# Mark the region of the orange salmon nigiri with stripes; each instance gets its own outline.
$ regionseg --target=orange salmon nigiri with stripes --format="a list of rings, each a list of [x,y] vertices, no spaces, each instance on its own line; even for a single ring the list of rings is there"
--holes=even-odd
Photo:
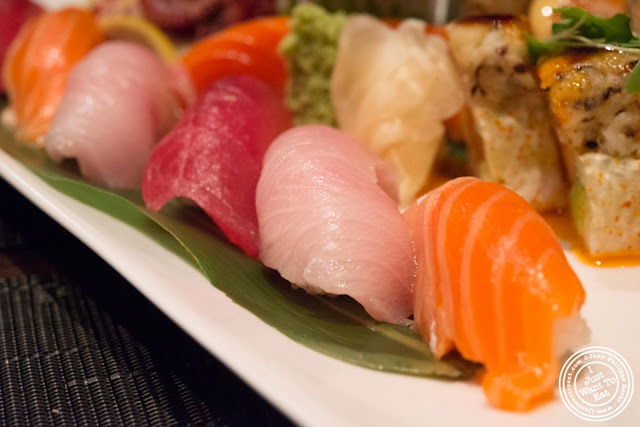
[[[42,13],[28,21],[22,28],[10,46],[3,68],[3,80],[9,96],[11,111],[14,117],[17,138],[26,142],[34,142],[42,146],[42,138],[47,131],[65,90],[68,77],[73,66],[87,54],[89,50],[104,40],[104,36],[96,20],[90,11],[70,8],[53,12]]]
[[[559,369],[558,356],[570,348],[580,344],[588,337],[588,330],[578,311],[586,298],[583,287],[567,261],[557,237],[546,223],[522,197],[503,186],[469,177],[452,180],[418,200],[403,215],[412,232],[416,251],[417,273],[414,295],[414,321],[417,329],[438,358],[455,349],[466,359],[484,364],[486,370],[482,383],[485,394],[492,405],[502,409],[523,411],[552,396]]]

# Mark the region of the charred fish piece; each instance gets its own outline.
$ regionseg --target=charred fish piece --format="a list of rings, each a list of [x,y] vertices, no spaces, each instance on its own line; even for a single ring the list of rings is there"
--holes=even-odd
[[[562,55],[544,61],[539,67],[542,88],[547,91],[570,180],[572,184],[570,201],[574,222],[584,240],[587,250],[593,255],[603,255],[640,250],[640,146],[640,94],[630,94],[625,89],[627,78],[640,58],[640,54],[610,50],[576,50],[568,50]]]
[[[510,16],[486,16],[475,18],[470,18],[449,24],[447,28],[451,51],[461,74],[467,95],[468,109],[464,135],[469,146],[471,166],[474,174],[483,179],[501,184],[515,191],[522,196],[538,210],[548,210],[563,207],[567,201],[567,189],[555,134],[546,98],[540,87],[534,66],[530,64],[524,36],[529,24],[522,18]]]

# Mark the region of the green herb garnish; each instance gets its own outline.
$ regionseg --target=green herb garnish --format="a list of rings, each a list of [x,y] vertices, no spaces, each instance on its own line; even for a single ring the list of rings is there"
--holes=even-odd
[[[560,13],[562,21],[552,25],[552,36],[545,40],[538,40],[529,34],[526,35],[526,42],[531,60],[537,62],[541,57],[558,55],[568,48],[596,48],[631,52],[640,54],[640,39],[633,34],[630,27],[630,17],[623,14],[617,14],[609,18],[604,18],[595,16],[583,9],[572,7],[554,9],[554,12]],[[635,67],[628,79],[626,88],[629,93],[634,93],[640,90],[640,67]]]

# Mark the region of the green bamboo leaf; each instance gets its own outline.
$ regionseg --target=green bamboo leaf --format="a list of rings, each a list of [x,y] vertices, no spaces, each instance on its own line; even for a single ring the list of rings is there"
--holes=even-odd
[[[626,91],[629,93],[635,93],[640,91],[640,68],[636,64],[628,78],[626,86]]]
[[[456,357],[437,361],[416,333],[409,328],[376,322],[354,301],[345,297],[335,298],[312,296],[301,290],[295,290],[275,272],[266,268],[259,262],[246,256],[230,244],[201,210],[189,204],[173,201],[159,213],[145,209],[139,191],[107,191],[89,184],[79,177],[73,165],[56,165],[49,161],[43,152],[15,142],[8,131],[2,130],[0,134],[0,148],[21,162],[44,181],[59,191],[124,221],[199,268],[215,287],[221,290],[235,302],[294,340],[325,354],[354,364],[383,371],[448,379],[465,379],[472,376],[477,366]]]

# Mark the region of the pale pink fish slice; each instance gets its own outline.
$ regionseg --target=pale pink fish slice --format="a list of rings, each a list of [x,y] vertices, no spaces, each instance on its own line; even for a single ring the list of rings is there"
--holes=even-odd
[[[152,52],[136,44],[112,40],[93,49],[86,58],[75,66],[69,77],[67,88],[44,140],[47,152],[53,160],[60,161],[66,158],[76,158],[82,175],[90,180],[110,187],[123,188],[140,188],[143,170],[154,146],[178,119],[182,111],[182,98],[188,93],[178,93],[176,89],[180,83],[179,74],[167,66]]]
[[[256,194],[256,204],[260,229],[261,259],[266,265],[279,271],[283,277],[312,293],[325,293],[351,296],[360,303],[373,318],[382,321],[405,324],[412,311],[413,281],[416,267],[411,237],[394,200],[379,186],[379,174],[384,178],[386,187],[392,181],[381,162],[345,133],[326,126],[304,126],[289,130],[276,139],[265,155],[264,166]]]

